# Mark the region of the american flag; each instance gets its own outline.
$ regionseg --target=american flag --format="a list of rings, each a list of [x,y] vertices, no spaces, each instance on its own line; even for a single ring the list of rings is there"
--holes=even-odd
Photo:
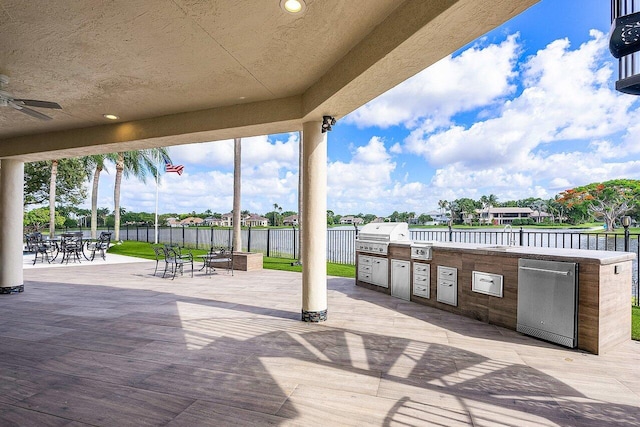
[[[165,164],[165,172],[174,172],[178,174],[178,175],[182,175],[184,169],[184,165],[173,165],[170,161],[166,156],[163,156]]]

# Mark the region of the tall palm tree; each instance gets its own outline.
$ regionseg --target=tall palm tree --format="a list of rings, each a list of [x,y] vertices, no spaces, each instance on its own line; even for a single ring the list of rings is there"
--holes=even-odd
[[[120,221],[120,195],[122,176],[128,177],[132,176],[137,178],[143,182],[146,182],[146,177],[150,174],[154,176],[158,173],[157,165],[159,157],[162,156],[169,158],[166,148],[155,148],[135,151],[119,152],[116,156],[116,172],[114,188],[114,240],[119,241]]]
[[[438,203],[438,205],[440,209],[440,213],[443,214],[443,213],[446,208],[448,203],[447,200],[439,200]]]
[[[233,200],[233,233],[232,246],[235,251],[242,251],[241,217],[242,214],[241,209],[241,138],[234,138],[234,177]]]
[[[49,227],[49,233],[51,238],[53,238],[55,234],[55,210],[56,190],[56,186],[58,167],[58,160],[53,160],[51,166],[51,172],[49,192],[49,212],[50,216]]]
[[[275,203],[273,205],[274,210],[273,219],[274,226],[277,226],[279,222],[278,215],[279,204]]]
[[[100,175],[103,170],[108,173],[106,165],[106,160],[116,161],[116,157],[115,154],[98,154],[96,155],[87,156],[81,159],[85,168],[85,169],[89,175],[93,174],[92,182],[91,205],[91,239],[97,239],[97,226],[98,212],[97,208],[98,188]]]

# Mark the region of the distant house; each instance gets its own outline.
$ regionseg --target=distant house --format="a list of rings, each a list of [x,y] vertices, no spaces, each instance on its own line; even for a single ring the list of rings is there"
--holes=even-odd
[[[540,211],[536,211],[534,210],[530,216],[530,218],[534,219],[537,223],[541,223],[551,219],[553,216],[550,214],[546,212]]]
[[[217,227],[222,226],[222,218],[208,217],[204,219],[204,225],[213,227]]]
[[[166,219],[166,221],[167,225],[171,227],[176,227],[180,226],[180,222],[177,218],[173,217],[170,217]]]
[[[283,220],[283,225],[287,226],[294,226],[299,224],[299,218],[297,214],[296,214],[285,217]]]
[[[427,224],[428,225],[432,224],[435,225],[445,225],[449,223],[450,218],[448,214],[437,211],[431,211],[424,214],[427,215],[431,217],[432,218],[432,222]]]
[[[179,222],[180,227],[181,226],[194,226],[203,225],[204,223],[204,219],[197,217],[187,217]]]
[[[267,227],[269,223],[268,219],[257,214],[251,214],[243,217],[243,225],[251,227]]]
[[[232,227],[233,225],[233,214],[231,213],[226,213],[221,215],[220,224],[220,226],[225,227]],[[243,225],[242,223],[241,221],[241,225]]]
[[[201,218],[197,217],[190,217],[180,220],[177,218],[171,217],[166,219],[166,223],[171,227],[184,227],[193,226],[204,225],[205,220]]]
[[[386,221],[387,220],[383,217],[376,217],[375,219],[370,222],[373,223],[382,223]]]
[[[269,220],[257,214],[241,214],[241,227],[245,227],[268,226]],[[226,227],[233,227],[233,212],[222,214],[220,219],[213,221],[213,225],[217,226]]]
[[[348,215],[343,217],[342,217],[340,221],[340,224],[353,224],[358,225],[363,223],[365,221],[361,218],[352,216],[353,215]]]
[[[542,222],[552,216],[548,213],[535,211],[530,208],[514,207],[492,207],[488,209],[477,209],[475,212],[481,223],[488,224],[504,225],[511,224],[516,219],[531,219],[538,223]]]

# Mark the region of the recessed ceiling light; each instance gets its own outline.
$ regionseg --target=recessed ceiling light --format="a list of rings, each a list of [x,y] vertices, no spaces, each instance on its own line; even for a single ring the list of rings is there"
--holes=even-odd
[[[103,114],[103,117],[110,120],[115,120],[119,119],[119,116],[111,114]]]
[[[281,0],[280,3],[281,8],[285,11],[292,14],[296,14],[300,13],[304,11],[306,7],[304,0]]]

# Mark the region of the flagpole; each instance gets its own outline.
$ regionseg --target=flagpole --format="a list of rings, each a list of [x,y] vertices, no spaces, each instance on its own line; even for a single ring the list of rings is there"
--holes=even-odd
[[[156,174],[156,189],[155,212],[155,233],[154,244],[158,245],[158,211],[159,189],[159,179],[160,157],[160,152],[158,148],[157,155],[157,159],[156,167],[157,165]]]

